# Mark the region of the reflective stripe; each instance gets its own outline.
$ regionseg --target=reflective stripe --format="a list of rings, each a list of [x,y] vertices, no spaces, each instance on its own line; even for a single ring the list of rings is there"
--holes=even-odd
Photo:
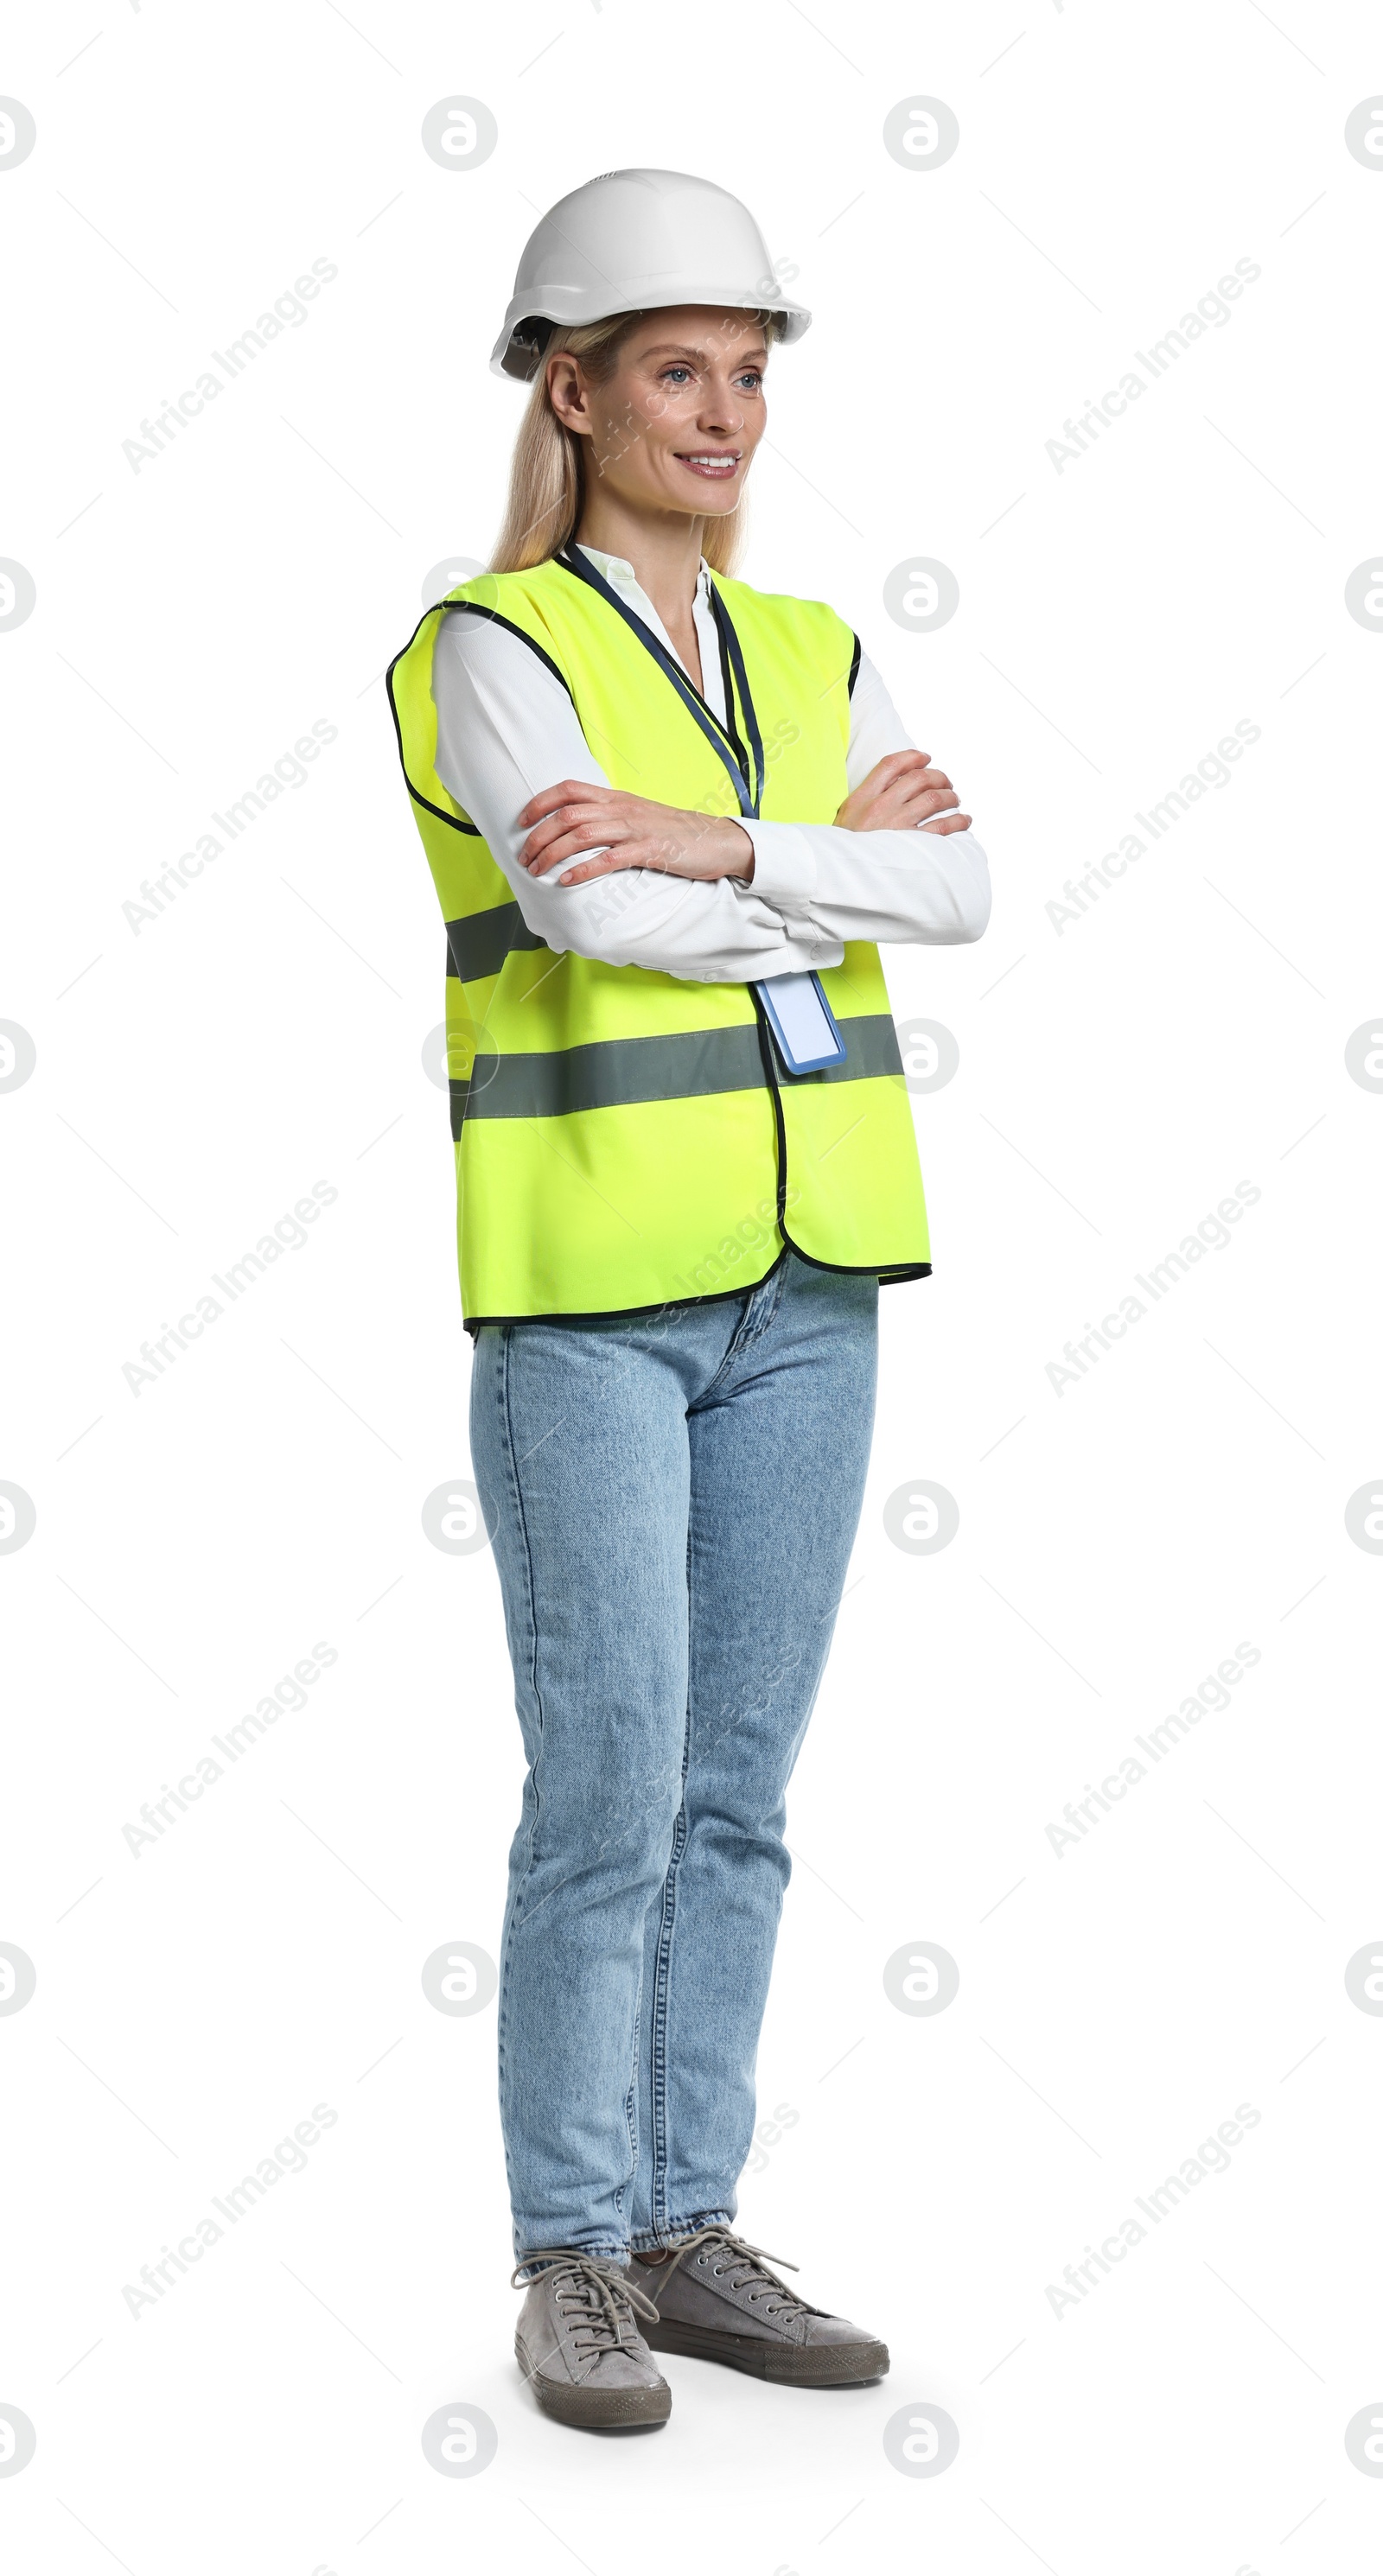
[[[761,1088],[765,1080],[756,1021],[727,1028],[593,1042],[551,1052],[503,1055],[478,1053],[473,1066],[466,1114],[471,1118],[517,1118],[567,1115],[595,1109]]]
[[[765,1076],[757,1022],[725,1028],[596,1042],[544,1053],[509,1054],[477,1053],[470,1082],[451,1082],[454,1133],[461,1119],[551,1117],[654,1101],[697,1097],[765,1087]],[[841,1022],[848,1053],[845,1063],[800,1077],[778,1077],[789,1085],[850,1081],[903,1072],[893,1018],[882,1014]]]
[[[525,923],[518,901],[512,901],[446,923],[449,956],[448,971],[466,983],[499,973],[509,952],[545,948],[546,942]]]
[[[838,1025],[848,1050],[846,1061],[800,1077],[780,1076],[792,1089],[801,1084],[825,1084],[903,1074],[903,1067],[895,1024],[890,1013],[838,1019]]]

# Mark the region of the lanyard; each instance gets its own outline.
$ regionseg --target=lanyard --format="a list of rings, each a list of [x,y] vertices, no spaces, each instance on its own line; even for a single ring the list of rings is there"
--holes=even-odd
[[[763,743],[739,639],[714,583],[709,584],[712,611],[719,634],[728,723],[722,724],[677,661],[573,542],[563,549],[556,558],[563,568],[588,584],[622,617],[664,672],[722,762],[735,790],[741,816],[758,819],[765,778]],[[734,728],[733,708],[736,691],[750,745],[749,757]]]

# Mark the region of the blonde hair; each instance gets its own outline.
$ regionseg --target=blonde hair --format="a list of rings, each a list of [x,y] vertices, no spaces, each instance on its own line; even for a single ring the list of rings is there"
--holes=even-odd
[[[556,556],[578,528],[585,497],[584,440],[566,428],[552,406],[547,383],[547,359],[561,351],[573,355],[596,386],[607,384],[615,372],[622,342],[644,315],[630,311],[586,325],[553,330],[515,440],[505,515],[489,568],[495,574],[532,568]],[[734,512],[705,517],[701,549],[709,566],[727,575],[733,573],[745,540],[744,502]],[[781,335],[782,319],[777,313],[753,311],[770,344]]]

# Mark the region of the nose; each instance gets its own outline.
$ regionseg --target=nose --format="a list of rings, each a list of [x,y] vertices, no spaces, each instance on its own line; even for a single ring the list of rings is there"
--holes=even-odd
[[[698,415],[698,425],[704,430],[732,434],[744,429],[745,411],[728,381],[712,381],[705,388],[702,407]]]

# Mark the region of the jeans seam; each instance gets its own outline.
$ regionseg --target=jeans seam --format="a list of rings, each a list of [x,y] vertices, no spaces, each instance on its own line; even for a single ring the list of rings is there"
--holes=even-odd
[[[705,1402],[717,1388],[735,1360],[767,1330],[776,1316],[789,1255],[786,1249],[762,1282],[745,1292],[745,1307],[720,1366],[696,1400],[697,1405]],[[762,1321],[747,1331],[754,1300],[772,1282],[773,1295]]]
[[[667,2100],[666,2073],[669,1969],[675,1924],[678,1866],[685,1843],[685,1812],[680,1808],[662,1894],[662,1916],[656,1955],[651,2019],[650,2182],[649,2206],[656,2224],[659,2220],[666,2187],[667,2161]]]
[[[615,2205],[623,2219],[637,2180],[639,2157],[638,2092],[643,1980],[641,1967],[633,2017],[633,2058],[629,2086],[626,2093],[625,2110],[630,2149],[629,2171],[615,2193]]]
[[[525,1603],[531,1638],[530,1681],[536,1715],[537,1742],[532,1766],[533,1807],[525,1866],[516,1882],[512,1903],[507,1912],[503,1936],[504,1970],[497,2010],[497,2053],[502,2080],[505,2068],[513,1936],[524,1886],[532,1868],[541,1801],[539,1766],[544,1734],[542,1695],[538,1681],[538,1633],[532,1556],[515,1454],[509,1382],[511,1327],[500,1327],[500,1384],[495,1398],[502,1418],[503,1441],[523,1553]]]
[[[768,1331],[776,1319],[788,1266],[786,1258],[770,1276],[773,1284],[773,1292],[761,1320],[752,1332],[746,1335],[741,1348],[749,1347]]]
[[[737,1360],[767,1334],[776,1319],[786,1276],[789,1254],[785,1256],[756,1288],[747,1292],[745,1310],[720,1367],[697,1401],[698,1407],[711,1396]],[[772,1291],[759,1318],[751,1323],[755,1300],[770,1286]]]
[[[662,1893],[662,1915],[655,1961],[651,2016],[650,2145],[651,2170],[649,2208],[657,2223],[666,2188],[667,2164],[667,2097],[666,2074],[668,2006],[671,1955],[675,1931],[678,1868],[687,1842],[686,1789],[690,1755],[691,1711],[688,1703],[685,1728],[682,1767],[682,1791]]]

